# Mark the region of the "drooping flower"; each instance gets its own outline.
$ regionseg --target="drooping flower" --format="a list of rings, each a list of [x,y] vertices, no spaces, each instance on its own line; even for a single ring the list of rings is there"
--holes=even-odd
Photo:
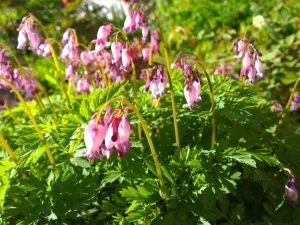
[[[147,62],[149,59],[149,48],[143,48],[142,51],[143,60]]]
[[[145,41],[147,40],[149,33],[149,29],[147,24],[145,22],[142,26],[142,40]]]
[[[151,32],[151,35],[150,48],[153,53],[156,54],[159,52],[159,37],[160,39],[159,32],[156,30],[155,30]]]
[[[129,13],[126,18],[124,23],[123,30],[126,32],[132,32],[136,30],[136,13],[137,12],[133,11]]]
[[[261,79],[263,76],[263,65],[259,57],[260,53],[258,51],[252,44],[253,43],[249,43],[245,44],[242,45],[245,45],[241,51],[243,51],[242,55],[244,56],[242,63],[241,74],[242,76],[246,76],[249,78],[244,82],[248,83],[252,83],[257,80]],[[246,40],[240,40],[241,44],[242,43],[246,42]],[[239,47],[236,48],[239,49]]]
[[[97,122],[96,116],[94,116],[86,127],[84,133],[84,140],[86,147],[86,151],[81,152],[79,153],[79,157],[81,157],[85,156],[90,160],[91,160],[96,157],[97,158],[101,160],[102,159],[102,155],[100,153],[100,148],[104,140],[107,129],[107,125],[105,120],[106,119],[102,118]]]
[[[131,52],[131,50],[126,48],[125,48],[123,49],[122,50],[122,64],[124,68],[130,67],[129,66],[130,64],[132,59]]]
[[[98,30],[97,35],[97,39],[93,40],[92,43],[95,43],[95,51],[97,54],[101,52],[105,47],[105,46],[108,41],[109,36],[112,30],[112,25],[110,24],[105,24],[107,25],[102,25]]]
[[[68,42],[66,44],[63,48],[60,55],[60,58],[65,61],[71,63],[71,62],[76,63],[79,61],[79,56],[78,49],[75,37],[71,35],[69,38]]]
[[[27,39],[29,41],[30,49],[35,52],[37,52],[39,48],[39,47],[44,41],[41,35],[37,32],[36,31],[36,24],[34,19],[33,16],[30,15],[23,18],[17,30],[19,32],[18,37],[18,44],[17,48],[20,49],[24,49],[26,46]]]
[[[100,28],[98,30],[97,35],[97,39],[100,39],[105,41],[106,42],[112,30],[112,26],[110,23],[105,25],[100,26]]]
[[[122,54],[122,50],[123,48],[122,43],[118,42],[113,42],[111,45],[111,50],[113,57],[114,58],[113,63],[118,63],[121,58]]]
[[[86,66],[87,65],[93,62],[94,58],[92,52],[88,51],[89,50],[85,50],[81,52],[80,57],[82,64]]]
[[[125,153],[127,153],[131,147],[131,144],[129,140],[131,128],[131,126],[125,114],[123,115],[118,128],[118,138],[115,145],[117,152],[119,157],[123,157]]]
[[[74,84],[76,83],[78,74],[77,73],[74,66],[70,63],[68,64],[67,65],[65,70],[66,76],[66,80],[71,80],[73,85]]]
[[[151,74],[147,80],[145,88],[145,92],[146,91],[150,90],[152,98],[152,99],[156,100],[158,96],[162,97],[164,93],[167,82],[166,76],[164,75],[164,71],[162,66],[155,66]]]
[[[105,138],[105,144],[102,149],[102,154],[108,157],[109,158],[113,152],[113,148],[115,148],[119,157],[123,157],[125,153],[126,153],[130,150],[131,146],[131,144],[129,140],[131,128],[131,126],[127,118],[127,112],[125,112],[121,118],[118,116],[113,117],[110,124],[109,124],[107,132]]]
[[[24,77],[23,79],[23,83],[22,85],[24,89],[26,94],[26,98],[30,100],[32,100],[34,98],[35,94],[36,94],[40,91],[38,87],[38,85],[36,79],[32,76],[29,77],[25,79]],[[29,73],[32,73],[31,70],[32,72],[31,68],[27,70],[29,70]]]
[[[257,76],[261,78],[263,77],[263,65],[260,59],[259,58],[258,54],[256,52],[255,57],[255,61],[254,65],[255,63],[255,67],[257,74]]]
[[[236,45],[236,58],[241,59],[244,54],[246,47],[247,43],[246,45],[246,40],[242,39],[238,41]]]
[[[45,43],[40,44],[37,50],[37,54],[38,54],[44,57],[49,57],[51,54],[51,49],[49,44],[48,41],[43,42]]]
[[[181,67],[183,67],[183,76],[186,78],[184,86],[184,95],[187,102],[188,103],[183,105],[184,108],[187,107],[191,110],[195,105],[194,103],[201,100],[201,95],[200,97],[201,91],[201,82],[202,82],[198,71],[191,66],[193,65],[188,64],[185,60],[181,60]]]
[[[275,104],[271,106],[271,111],[274,112],[279,112],[283,111],[283,109],[282,105],[278,102],[275,103]]]
[[[200,91],[201,93],[201,85],[200,80],[194,79],[196,80],[186,80],[184,90],[184,95],[187,102],[187,104],[184,104],[183,107],[187,107],[191,110],[194,106],[194,103],[200,100],[201,100]]]
[[[40,45],[41,43],[42,45],[43,40],[42,36],[40,34],[30,30],[28,31],[27,32],[27,36],[29,41],[30,47],[31,50],[36,51],[37,51]]]
[[[66,45],[69,40],[69,39],[72,35],[73,30],[71,28],[67,28],[63,35],[61,42],[63,45]]]
[[[296,190],[297,185],[296,181],[294,177],[289,177],[287,182],[285,186],[285,194],[288,201],[292,203],[296,203],[298,199],[298,195],[297,188]]]
[[[296,92],[293,97],[292,102],[291,100],[291,105],[290,109],[293,111],[296,111],[299,107],[300,109],[300,92]]]
[[[77,94],[84,93],[89,94],[90,92],[90,86],[91,88],[90,82],[87,78],[83,78],[79,80],[78,79],[76,91]]]
[[[137,29],[141,28],[144,23],[144,13],[142,11],[138,11],[135,16],[135,29]]]
[[[18,34],[18,42],[17,49],[24,49],[26,46],[27,38],[26,31],[23,29],[21,29]]]

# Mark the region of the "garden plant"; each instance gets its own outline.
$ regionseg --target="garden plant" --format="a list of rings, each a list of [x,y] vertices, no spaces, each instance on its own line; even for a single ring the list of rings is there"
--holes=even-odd
[[[30,12],[18,20],[15,49],[0,39],[0,159],[0,224],[160,224],[164,225],[219,224],[299,224],[300,212],[298,204],[297,179],[300,174],[299,126],[296,122],[300,106],[299,75],[299,55],[300,35],[299,30],[276,45],[263,34],[262,27],[267,26],[263,16],[256,16],[252,26],[241,25],[240,32],[225,30],[232,21],[216,20],[211,26],[220,25],[219,36],[211,37],[204,31],[197,34],[184,23],[192,21],[182,20],[176,13],[178,1],[150,3],[145,1],[129,1],[130,10],[123,23],[101,20],[95,33],[86,35],[79,30],[69,27],[60,33],[53,33],[36,15]],[[288,57],[290,64],[276,61],[278,54],[283,62]],[[169,19],[174,15],[174,22],[180,21],[173,26]],[[186,9],[193,11],[192,6],[187,4]],[[168,10],[160,17],[164,6]],[[279,30],[281,36],[287,31]],[[247,3],[236,1],[240,5]]]

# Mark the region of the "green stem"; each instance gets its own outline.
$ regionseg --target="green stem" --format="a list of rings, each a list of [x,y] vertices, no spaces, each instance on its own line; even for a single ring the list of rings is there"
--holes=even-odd
[[[171,94],[172,106],[173,115],[173,119],[175,134],[176,145],[179,152],[180,146],[179,132],[177,120],[176,104],[174,92],[172,81],[170,73],[171,69],[170,68],[169,58],[168,53],[166,48],[164,48],[164,53],[166,62],[167,74],[170,87]]]
[[[273,137],[277,137],[276,136],[279,128],[279,126],[280,128],[284,121],[285,116],[286,118],[286,113],[290,110],[290,106],[295,93],[298,85],[300,81],[300,76],[296,81],[293,88],[288,100],[288,101],[282,113],[281,112],[281,116],[278,122],[278,124],[275,130],[272,135]]]
[[[207,79],[210,92],[211,103],[212,107],[212,135],[211,144],[211,148],[213,148],[216,142],[216,116],[215,107],[214,92],[213,88],[209,75],[206,70],[202,63],[198,61],[197,63],[202,69]]]
[[[32,123],[36,131],[39,138],[44,146],[48,157],[50,162],[50,164],[54,166],[55,162],[48,145],[44,137],[43,136],[41,131],[35,119],[28,106],[26,102],[20,93],[14,85],[4,77],[0,76],[0,80],[2,80],[7,83],[8,86],[14,91],[23,107],[25,111]]]
[[[0,142],[3,147],[12,159],[17,165],[18,161],[15,154],[9,145],[6,141],[1,132],[0,135]]]
[[[160,186],[163,199],[164,199],[165,203],[167,203],[167,198],[168,198],[163,177],[161,170],[159,161],[158,160],[158,156],[154,147],[151,137],[150,132],[148,128],[147,124],[141,115],[137,107],[133,105],[133,104],[123,97],[121,97],[121,101],[122,101],[132,109],[140,121],[146,137],[149,145],[154,162],[157,174],[160,182]]]
[[[138,100],[137,98],[137,94],[138,90],[137,91],[136,76],[137,78],[135,66],[132,59],[131,60],[132,74],[133,76],[132,83],[134,98],[134,103],[136,104]],[[139,140],[143,139],[142,138],[142,135],[141,124],[138,123],[137,131]],[[143,152],[143,147],[141,147],[141,151]]]

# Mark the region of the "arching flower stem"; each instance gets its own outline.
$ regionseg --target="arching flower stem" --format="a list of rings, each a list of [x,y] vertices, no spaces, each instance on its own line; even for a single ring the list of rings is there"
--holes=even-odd
[[[175,135],[176,145],[178,152],[180,148],[179,130],[178,127],[177,119],[176,104],[174,92],[172,81],[170,73],[171,72],[169,58],[168,53],[166,48],[164,48],[164,53],[166,62],[167,74],[168,79],[170,87],[171,95],[172,106],[173,118],[174,127]]]
[[[215,107],[214,92],[213,87],[211,82],[210,77],[206,70],[204,66],[201,62],[197,61],[196,64],[200,66],[204,73],[207,79],[208,84],[209,88],[211,101],[212,109],[212,131],[211,144],[211,148],[214,148],[214,146],[216,142],[216,114]]]
[[[160,164],[158,160],[158,156],[154,147],[154,145],[152,141],[151,135],[146,122],[141,115],[137,107],[133,104],[127,99],[123,96],[118,96],[120,97],[116,97],[109,100],[100,108],[99,113],[96,120],[96,124],[97,124],[101,117],[101,115],[104,109],[114,102],[120,101],[123,105],[127,105],[135,114],[139,120],[143,129],[144,132],[149,145],[150,150],[152,155],[156,170],[158,178],[159,178],[160,188],[162,196],[163,199],[167,206],[167,201],[168,197],[167,192],[164,181]]]

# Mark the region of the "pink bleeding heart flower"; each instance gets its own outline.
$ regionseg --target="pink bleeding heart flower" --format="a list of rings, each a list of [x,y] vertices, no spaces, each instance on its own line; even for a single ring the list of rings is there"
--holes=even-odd
[[[257,54],[256,53],[255,60],[255,67],[257,74],[258,77],[261,78],[263,77],[263,65]]]
[[[241,59],[243,55],[246,48],[246,41],[244,40],[239,40],[237,44],[236,53],[236,58],[240,59],[240,57]]]
[[[61,59],[67,62],[72,62],[77,63],[79,59],[79,55],[77,46],[76,46],[74,37],[70,37],[68,42],[67,43],[63,48],[60,57]]]
[[[50,45],[46,40],[44,43],[40,44],[39,48],[38,46],[37,54],[41,55],[42,56],[47,58],[48,57],[51,55],[51,50]]]
[[[96,119],[97,118],[92,118],[92,119],[86,127],[84,133],[84,140],[86,147],[86,151],[81,152],[79,153],[79,157],[81,157],[85,156],[90,160],[91,160],[96,157],[97,158],[101,160],[102,159],[102,155],[100,153],[100,148],[104,140],[107,129],[107,125],[104,119],[102,117],[98,122],[97,124]]]
[[[90,89],[91,85],[89,80],[87,78],[83,78],[79,80],[78,79],[76,91],[77,94],[84,93],[88,94],[90,93]]]
[[[100,28],[98,30],[97,35],[97,39],[106,40],[107,40],[112,30],[112,26],[110,23],[105,25],[100,26]]]
[[[296,92],[293,97],[292,102],[291,100],[291,105],[290,107],[291,111],[294,111],[298,109],[299,107],[300,109],[300,92]]]
[[[76,71],[74,66],[70,63],[68,64],[67,65],[65,70],[66,76],[66,80],[71,80],[73,85],[74,84],[75,84],[77,80],[77,75],[78,75]]]
[[[142,27],[142,25],[144,22],[144,15],[142,11],[140,11],[136,13],[135,20],[135,28],[138,29],[141,27]]]
[[[131,54],[131,50],[126,48],[122,49],[122,64],[124,68],[128,68],[131,62],[132,58]]]
[[[247,78],[246,83],[253,83],[255,81],[256,71],[254,66],[252,65],[250,65],[245,71],[246,75],[247,73],[248,79]]]
[[[146,61],[150,60],[149,59],[149,48],[143,48],[142,51],[143,60]]]
[[[93,59],[93,54],[89,51],[87,50],[85,50],[81,52],[80,57],[82,64],[86,66],[87,65],[91,63],[92,63],[94,58]]]
[[[145,41],[147,40],[149,34],[149,30],[148,25],[144,23],[142,26],[142,40]]]
[[[188,81],[187,79],[184,89],[184,95],[187,102],[187,104],[184,104],[183,107],[187,107],[191,109],[190,110],[194,107],[194,103],[200,100],[201,100],[200,91],[201,93],[201,84],[199,80]]]
[[[27,31],[27,35],[29,42],[31,51],[32,50],[37,51],[38,49],[38,48],[43,41],[43,40],[40,34],[37,33],[33,31]]]
[[[285,193],[287,200],[291,203],[296,203],[298,199],[297,185],[296,181],[294,177],[289,177],[289,178],[285,186]]]
[[[63,35],[61,42],[63,45],[68,44],[66,43],[70,40],[69,39],[72,35],[72,29],[71,28],[67,28]]]
[[[244,77],[248,72],[250,65],[251,67],[252,61],[252,57],[250,51],[247,51],[243,59],[242,67],[241,72],[241,73]]]
[[[21,29],[18,34],[18,42],[17,49],[24,49],[26,47],[27,35],[25,30],[23,29]]]
[[[164,93],[167,82],[166,76],[164,75],[164,71],[161,65],[157,67],[154,67],[154,68],[146,83],[145,90],[146,91],[150,90],[152,98],[153,99],[157,99],[157,95],[158,96],[162,97]]]
[[[159,52],[159,35],[158,31],[155,30],[151,32],[151,38],[150,47],[151,51],[155,54]]]
[[[131,32],[135,30],[136,30],[136,12],[132,11],[126,18],[124,23],[123,30],[126,32]]]
[[[118,42],[113,42],[111,45],[111,51],[114,59],[113,62],[114,63],[120,62],[118,61],[121,59],[122,51],[123,48],[122,43]]]
[[[117,152],[119,157],[123,157],[125,153],[126,153],[130,150],[131,146],[131,144],[129,140],[131,128],[131,126],[125,114],[123,115],[118,128],[118,138],[115,145]]]
[[[103,155],[105,155],[109,158],[113,151],[113,147],[115,146],[115,143],[118,139],[118,128],[121,121],[121,119],[117,117],[114,117],[108,128],[105,138],[105,148],[102,149]]]

